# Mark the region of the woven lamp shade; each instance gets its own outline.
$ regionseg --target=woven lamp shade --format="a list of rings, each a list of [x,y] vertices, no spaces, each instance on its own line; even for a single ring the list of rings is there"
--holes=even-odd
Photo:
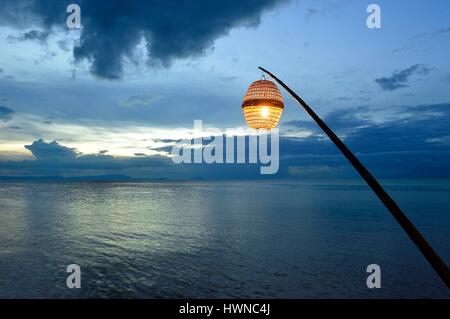
[[[257,129],[273,129],[278,123],[284,107],[283,98],[276,84],[268,80],[257,80],[251,84],[244,97],[242,107],[245,119],[249,127]]]

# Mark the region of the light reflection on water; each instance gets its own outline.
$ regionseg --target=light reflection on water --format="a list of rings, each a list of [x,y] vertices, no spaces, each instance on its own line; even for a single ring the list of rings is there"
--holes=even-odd
[[[94,183],[0,183],[0,297],[49,297],[56,298],[123,297],[132,298],[183,297],[224,298],[241,297],[307,298],[320,297],[448,297],[448,292],[427,263],[386,210],[363,184],[352,182],[252,182]],[[390,181],[387,188],[448,263],[450,259],[449,229],[450,185],[449,181]],[[365,267],[371,263],[380,264],[382,271],[382,290],[368,290],[365,284]],[[82,272],[82,288],[78,290],[67,289],[65,267],[72,263],[80,264]]]

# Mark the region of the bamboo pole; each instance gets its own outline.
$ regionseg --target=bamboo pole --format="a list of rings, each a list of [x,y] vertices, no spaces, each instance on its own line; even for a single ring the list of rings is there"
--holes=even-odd
[[[379,183],[358,159],[325,123],[300,97],[272,73],[261,67],[258,68],[270,76],[285,89],[286,89],[293,98],[298,102],[320,127],[348,160],[370,187],[400,225],[431,265],[450,290],[450,270],[444,262],[413,224],[401,210],[394,200],[390,196],[382,187]]]

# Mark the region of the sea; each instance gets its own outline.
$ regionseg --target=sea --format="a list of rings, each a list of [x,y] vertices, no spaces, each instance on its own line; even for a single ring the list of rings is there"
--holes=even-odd
[[[449,291],[420,252],[386,209],[363,182],[354,180],[316,181],[249,181],[77,182],[0,182],[0,298],[450,298]],[[450,180],[411,180],[383,180],[382,184],[442,258],[450,264]],[[379,288],[368,288],[368,265],[379,265]],[[67,266],[76,264],[80,270],[80,288],[69,288],[67,282],[72,273]]]

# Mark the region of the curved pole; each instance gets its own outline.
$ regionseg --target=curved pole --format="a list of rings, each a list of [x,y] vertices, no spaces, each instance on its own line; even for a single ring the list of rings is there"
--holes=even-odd
[[[446,264],[433,249],[423,236],[401,210],[395,202],[379,183],[358,159],[336,135],[324,122],[299,96],[280,80],[270,72],[259,66],[261,70],[269,75],[285,89],[289,92],[292,97],[297,101],[314,120],[327,135],[342,153],[349,161],[362,177],[397,221],[410,238],[422,253],[450,290],[450,271]]]

